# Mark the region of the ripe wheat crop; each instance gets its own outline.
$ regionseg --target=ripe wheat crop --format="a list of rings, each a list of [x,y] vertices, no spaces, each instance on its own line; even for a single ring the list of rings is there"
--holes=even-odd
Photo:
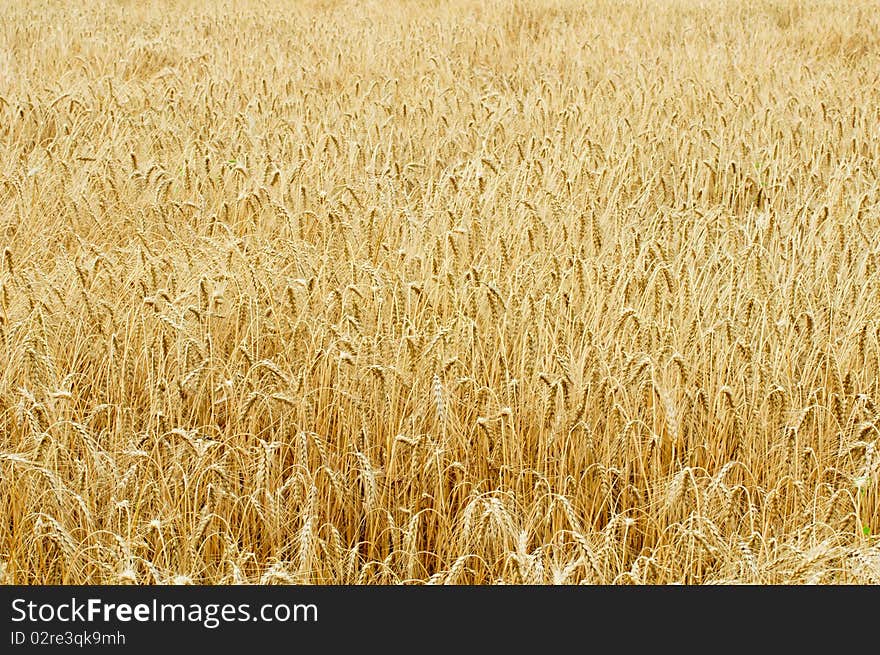
[[[432,583],[694,583],[880,583],[880,81],[880,17],[873,2],[642,0],[459,0],[82,2],[1,0],[0,40],[0,578],[6,583]]]

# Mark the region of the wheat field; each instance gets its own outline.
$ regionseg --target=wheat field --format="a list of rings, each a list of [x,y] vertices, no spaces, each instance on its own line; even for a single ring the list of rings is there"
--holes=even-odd
[[[464,0],[67,2],[2,0],[0,36],[0,578],[5,583],[625,584],[880,583],[880,182],[880,15],[874,2]]]

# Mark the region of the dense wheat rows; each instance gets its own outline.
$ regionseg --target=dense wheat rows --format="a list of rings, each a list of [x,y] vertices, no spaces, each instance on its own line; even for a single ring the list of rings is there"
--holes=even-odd
[[[4,2],[0,40],[0,578],[14,583],[291,582],[336,583],[565,583],[880,582],[880,383],[880,19],[876,3],[498,0],[323,2]]]

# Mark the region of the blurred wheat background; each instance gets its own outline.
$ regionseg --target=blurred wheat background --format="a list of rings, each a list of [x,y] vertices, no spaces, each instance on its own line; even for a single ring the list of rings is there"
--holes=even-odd
[[[166,2],[2,1],[0,30],[0,578],[7,583],[880,583],[880,412],[880,15],[874,2],[461,0]]]

